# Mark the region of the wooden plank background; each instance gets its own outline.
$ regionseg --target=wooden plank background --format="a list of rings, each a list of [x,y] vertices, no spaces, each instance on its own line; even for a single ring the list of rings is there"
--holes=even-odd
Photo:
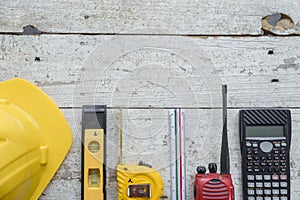
[[[80,199],[81,192],[80,185],[81,106],[88,104],[104,104],[109,106],[108,115],[107,193],[109,200],[117,200],[117,185],[115,168],[119,160],[118,143],[118,106],[124,106],[124,162],[136,163],[140,160],[151,163],[162,175],[165,186],[163,199],[170,199],[170,169],[168,111],[174,107],[184,107],[186,114],[187,180],[187,198],[192,199],[195,168],[199,165],[206,165],[210,162],[219,162],[221,121],[221,95],[220,85],[226,83],[228,87],[228,117],[231,165],[235,188],[236,200],[242,200],[240,153],[238,137],[238,112],[240,108],[257,107],[278,107],[292,109],[293,127],[291,158],[292,186],[291,191],[292,199],[300,199],[300,144],[298,146],[300,126],[300,76],[300,5],[299,0],[283,1],[213,1],[175,0],[157,1],[113,1],[78,0],[72,1],[60,0],[45,2],[40,0],[24,1],[2,0],[0,4],[0,81],[18,77],[28,79],[46,92],[60,107],[71,127],[73,135],[73,145],[67,157],[40,199],[44,200],[59,199]],[[293,26],[282,30],[275,26],[267,31],[262,29],[262,19],[280,12],[291,18]],[[282,22],[286,26],[286,18]]]
[[[194,0],[169,0],[161,1],[159,0],[143,1],[113,0],[109,1],[105,0],[75,0],[73,1],[61,0],[46,2],[40,0],[24,1],[2,0],[0,4],[1,8],[0,16],[1,20],[0,27],[0,32],[23,32],[22,28],[28,25],[33,25],[43,32],[50,33],[120,33],[129,34],[133,33],[138,34],[173,34],[232,35],[237,35],[246,34],[257,35],[261,34],[261,19],[266,16],[276,13],[282,13],[290,16],[296,25],[292,32],[299,32],[300,9],[298,0],[284,1],[265,1],[255,0],[251,1],[239,0],[229,2],[225,0],[211,1],[202,0],[198,1]]]

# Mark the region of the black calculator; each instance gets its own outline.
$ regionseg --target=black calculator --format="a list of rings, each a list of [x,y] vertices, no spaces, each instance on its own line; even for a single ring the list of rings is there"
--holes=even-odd
[[[290,162],[289,156],[291,136],[291,114],[289,110],[269,109],[249,109],[249,110],[240,110],[240,140],[242,160],[243,195],[243,200],[290,200]]]

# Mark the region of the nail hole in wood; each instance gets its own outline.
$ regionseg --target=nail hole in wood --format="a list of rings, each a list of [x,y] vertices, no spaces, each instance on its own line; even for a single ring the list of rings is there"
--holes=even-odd
[[[275,82],[279,82],[279,79],[272,79],[271,81],[272,83]]]
[[[41,61],[40,57],[35,57],[34,61],[38,62]]]
[[[268,54],[270,55],[274,54],[274,51],[272,50],[268,50]]]

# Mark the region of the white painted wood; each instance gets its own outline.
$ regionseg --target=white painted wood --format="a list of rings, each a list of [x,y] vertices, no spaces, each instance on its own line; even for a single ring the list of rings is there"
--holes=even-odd
[[[134,0],[130,1],[126,0],[74,0],[70,1],[64,0],[49,1],[35,0],[28,1],[2,0],[0,3],[0,32],[22,32],[24,27],[28,25],[32,25],[45,32],[58,33],[131,33],[141,34],[143,33],[150,34],[191,34],[220,35],[261,34],[261,19],[266,16],[276,13],[283,13],[291,17],[295,25],[293,29],[287,31],[287,33],[299,33],[300,29],[299,25],[300,15],[299,0],[280,1],[242,0],[231,1],[223,0],[164,0],[166,1],[154,0],[149,1],[141,0]]]
[[[264,106],[287,107],[299,107],[300,90],[299,83],[300,51],[300,37],[294,37],[207,37],[115,36],[46,35],[38,36],[26,36],[0,35],[0,80],[5,80],[15,77],[20,77],[30,80],[49,94],[60,107],[79,107],[84,104],[90,104],[99,103],[111,106],[148,107],[204,107],[221,106],[219,84],[228,83],[229,107],[259,107]]]
[[[151,163],[156,170],[162,175],[165,186],[163,199],[170,199],[170,168],[171,162],[170,158],[168,109],[148,109],[144,110],[138,109],[123,109],[124,119],[123,125],[124,129],[123,146],[124,163],[136,163],[140,160]],[[195,170],[198,165],[203,165],[207,166],[209,162],[219,162],[221,139],[221,125],[222,121],[221,110],[195,109],[185,109],[186,120],[186,151],[187,173],[187,199],[192,199]],[[81,109],[62,109],[73,131],[73,145],[71,151],[48,187],[44,192],[40,199],[80,199],[80,151]],[[118,143],[119,145],[118,115],[119,109],[108,110],[107,154],[107,164],[108,168],[107,191],[108,199],[111,200],[117,199],[117,185],[115,168],[119,160]],[[237,200],[242,200],[241,163],[240,151],[238,135],[238,109],[230,109],[228,112],[228,133],[230,149],[231,171],[233,178],[235,189],[235,196]],[[300,135],[296,133],[300,131],[300,109],[292,109],[292,128],[291,165],[291,199],[300,199],[300,180],[299,171],[300,161],[299,157],[300,153]]]
[[[185,107],[186,125],[187,199],[192,199],[192,187],[196,166],[219,161],[221,137],[221,111],[210,110],[211,107],[221,106],[221,82],[228,84],[228,104],[231,109],[228,113],[228,124],[232,169],[237,200],[242,200],[241,191],[240,152],[238,140],[238,110],[232,109],[238,107],[288,107],[293,109],[293,140],[291,153],[292,185],[292,199],[300,199],[299,157],[300,153],[299,139],[300,103],[299,73],[300,59],[300,37],[189,37],[167,36],[97,36],[63,35],[22,36],[10,35],[0,35],[0,81],[16,77],[20,77],[30,80],[46,92],[62,109],[72,129],[74,139],[70,153],[40,199],[80,199],[80,159],[81,111],[77,108],[85,104],[106,104],[110,106],[147,107],[157,107],[161,109],[124,109],[124,159],[124,163],[137,163],[140,159],[149,162],[162,174],[165,185],[164,199],[170,199],[170,170],[168,110],[162,107]],[[108,160],[107,184],[109,200],[117,200],[117,186],[115,168],[119,160],[119,153],[118,110],[109,110],[108,121]],[[212,89],[213,98],[208,98],[208,89]]]

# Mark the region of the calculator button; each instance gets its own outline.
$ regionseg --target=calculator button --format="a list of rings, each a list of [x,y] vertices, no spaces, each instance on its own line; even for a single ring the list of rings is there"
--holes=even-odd
[[[264,192],[265,195],[271,195],[271,190],[269,189],[265,189]]]
[[[279,150],[274,150],[274,152],[273,150],[274,154],[279,154]]]
[[[255,176],[256,180],[262,180],[263,178],[263,176],[261,175],[257,175]]]
[[[252,189],[248,189],[248,195],[254,195],[255,193],[256,192]]]
[[[270,188],[271,186],[271,182],[264,182],[264,187],[266,188]]]
[[[268,173],[269,172],[272,172],[272,168],[268,167],[270,168],[267,168]]]
[[[281,194],[286,195],[288,192],[288,190],[286,189],[281,189],[280,192]]]
[[[252,146],[256,148],[257,146],[258,148],[258,144],[257,143],[253,143]]]
[[[254,187],[255,186],[254,182],[249,182],[247,183],[248,187]]]
[[[288,198],[286,197],[281,197],[280,200],[288,200]]]
[[[247,147],[251,147],[252,146],[250,142],[247,142],[246,145]]]
[[[259,172],[259,169],[257,168],[254,169],[255,172]]]
[[[283,142],[282,141],[281,146],[286,147],[287,145],[287,143]]]
[[[255,197],[251,196],[250,197],[249,195],[248,200],[255,200]]]
[[[264,197],[264,200],[272,200],[271,197]]]
[[[280,182],[280,187],[284,188],[287,187],[287,182]]]
[[[256,200],[263,200],[263,197],[256,197]]]
[[[280,147],[281,146],[280,143],[275,143],[274,146],[276,147]]]
[[[247,180],[254,180],[255,176],[254,178],[254,175],[247,175]]]
[[[287,175],[280,175],[280,180],[287,180]]]
[[[279,176],[277,175],[272,175],[272,180],[279,180]]]
[[[272,187],[276,188],[279,187],[279,182],[272,182]]]
[[[273,195],[279,194],[279,190],[277,189],[273,189],[272,191]]]
[[[272,160],[272,156],[268,156],[267,158],[268,160]]]
[[[261,182],[257,182],[256,185],[256,187],[260,188],[263,187],[263,183]]]
[[[266,153],[272,151],[273,147],[273,144],[270,142],[263,142],[261,143],[260,144],[260,149],[264,152]]]
[[[256,194],[258,195],[262,195],[263,194],[263,190],[259,189],[256,189]]]
[[[271,175],[264,175],[264,180],[271,180]]]
[[[279,200],[279,197],[273,197],[273,200]]]

